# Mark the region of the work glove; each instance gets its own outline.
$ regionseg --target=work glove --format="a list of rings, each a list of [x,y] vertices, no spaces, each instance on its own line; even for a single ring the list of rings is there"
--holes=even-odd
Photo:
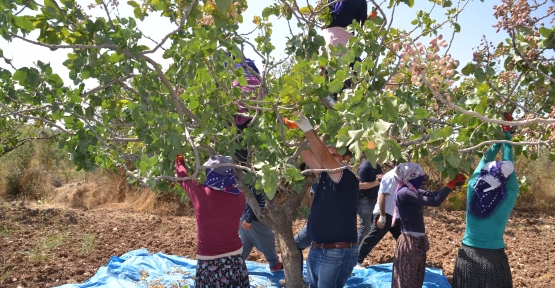
[[[178,154],[175,160],[175,164],[176,163],[184,162],[184,157],[182,155]]]
[[[311,124],[308,118],[301,113],[296,114],[299,118],[300,119],[296,121],[292,121],[284,117],[283,120],[286,125],[291,129],[297,128],[301,129],[305,133],[309,131],[314,129]]]
[[[381,215],[380,215],[378,220],[376,222],[376,226],[377,224],[378,228],[383,229],[384,225],[385,227],[386,221],[386,217]]]
[[[513,121],[514,119],[512,115],[508,112],[504,112],[503,115],[505,120],[508,121]],[[503,132],[515,132],[512,129],[512,127],[507,125],[502,125],[502,128]]]
[[[241,225],[243,229],[247,231],[248,230],[251,228],[252,224],[253,223],[249,223],[244,220],[243,219],[242,225]]]
[[[448,182],[446,186],[450,188],[450,189],[454,189],[456,185],[457,186],[461,186],[465,183],[467,179],[466,175],[458,173],[455,179],[454,179]]]

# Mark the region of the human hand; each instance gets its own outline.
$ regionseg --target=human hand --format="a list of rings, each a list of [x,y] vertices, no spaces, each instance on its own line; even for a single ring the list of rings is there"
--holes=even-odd
[[[514,119],[512,115],[508,112],[504,112],[503,115],[504,119],[507,121],[513,121]],[[507,125],[502,125],[502,128],[503,132],[513,132],[512,129],[512,127]]]
[[[299,128],[297,124],[293,121],[288,119],[285,117],[282,118],[282,119],[285,125],[290,129],[292,129]]]
[[[243,219],[242,225],[241,225],[244,230],[249,230],[251,228],[252,224],[250,223],[248,223],[244,220]]]
[[[182,155],[178,154],[175,160],[175,164],[176,163],[184,162],[184,157]]]
[[[380,183],[383,177],[383,175],[382,174],[378,174],[376,177],[376,178]]]
[[[295,113],[295,114],[298,118],[299,116],[299,120],[295,121],[290,120],[284,117],[283,120],[286,125],[291,129],[298,128],[305,132],[309,131],[314,129],[311,124],[308,118],[301,113],[299,112]]]
[[[378,220],[376,222],[376,226],[377,224],[378,228],[383,229],[383,228],[385,225],[386,221],[386,217],[381,215],[380,215]]]
[[[446,186],[450,188],[450,189],[454,189],[455,186],[461,186],[465,183],[467,179],[466,175],[459,173],[454,179],[448,182]]]

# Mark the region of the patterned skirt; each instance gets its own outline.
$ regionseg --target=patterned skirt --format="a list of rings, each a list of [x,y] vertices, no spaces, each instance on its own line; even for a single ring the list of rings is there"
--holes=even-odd
[[[195,283],[195,287],[200,288],[229,288],[227,287],[236,288],[249,288],[250,286],[248,273],[245,262],[240,254],[235,255],[209,260],[198,260],[196,271]]]
[[[453,278],[453,288],[471,288],[475,287],[486,288],[508,288],[513,287],[511,273],[507,255],[503,249],[483,249],[462,245],[459,251],[455,266]]]
[[[424,280],[426,260],[426,253],[429,248],[429,243],[426,235],[417,237],[403,233],[398,237],[395,253],[395,257],[393,265],[392,288],[421,288],[423,284]]]

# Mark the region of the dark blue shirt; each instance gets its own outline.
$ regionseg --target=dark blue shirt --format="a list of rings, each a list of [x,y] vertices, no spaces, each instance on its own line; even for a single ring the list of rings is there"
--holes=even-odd
[[[371,164],[368,160],[365,160],[359,167],[357,172],[361,183],[364,182],[372,182],[376,180],[378,174],[383,174],[382,169],[380,165],[376,163],[376,168],[373,168]],[[360,190],[360,195],[368,198],[375,199],[378,197],[379,185],[372,188]]]
[[[400,188],[396,194],[396,204],[399,214],[401,222],[401,230],[404,232],[416,232],[425,233],[424,216],[423,214],[424,210],[424,206],[439,206],[446,198],[452,190],[450,188],[446,187],[440,189],[435,192],[431,192],[419,189],[418,193],[410,190],[405,186]]]
[[[345,242],[357,242],[357,211],[359,194],[358,181],[354,173],[348,169],[344,169],[341,177],[338,183],[335,183],[326,172],[322,172],[319,183],[314,195],[311,210],[308,221],[307,228],[309,237],[314,241],[320,243]]]
[[[243,213],[242,218],[248,223],[252,223],[252,221],[258,221],[258,219],[249,204],[247,199],[247,203]],[[259,207],[263,210],[265,206],[265,197],[260,193],[257,194],[254,188],[250,187],[250,189],[254,195],[258,203]]]
[[[332,14],[333,18],[328,28],[335,27],[342,27],[344,28],[351,24],[354,19],[361,24],[359,25],[363,25],[367,18],[367,4],[366,0],[347,0],[344,4],[344,8],[342,9],[341,13],[337,14]]]

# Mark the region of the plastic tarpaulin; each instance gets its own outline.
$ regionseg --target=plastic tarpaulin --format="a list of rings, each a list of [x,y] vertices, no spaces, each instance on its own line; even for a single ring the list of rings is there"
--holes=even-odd
[[[67,284],[59,287],[65,288],[104,287],[194,287],[194,278],[197,261],[178,256],[168,255],[161,253],[151,254],[145,248],[131,251],[119,257],[112,256],[106,266],[99,268],[94,276],[82,284]],[[346,283],[345,287],[358,287],[387,288],[391,287],[391,275],[392,263],[369,266],[363,270],[354,269],[353,274]],[[282,287],[279,283],[279,279],[284,279],[283,271],[271,273],[267,264],[247,261],[251,287]],[[426,268],[424,287],[433,288],[444,288],[451,287],[446,278],[438,268]]]

